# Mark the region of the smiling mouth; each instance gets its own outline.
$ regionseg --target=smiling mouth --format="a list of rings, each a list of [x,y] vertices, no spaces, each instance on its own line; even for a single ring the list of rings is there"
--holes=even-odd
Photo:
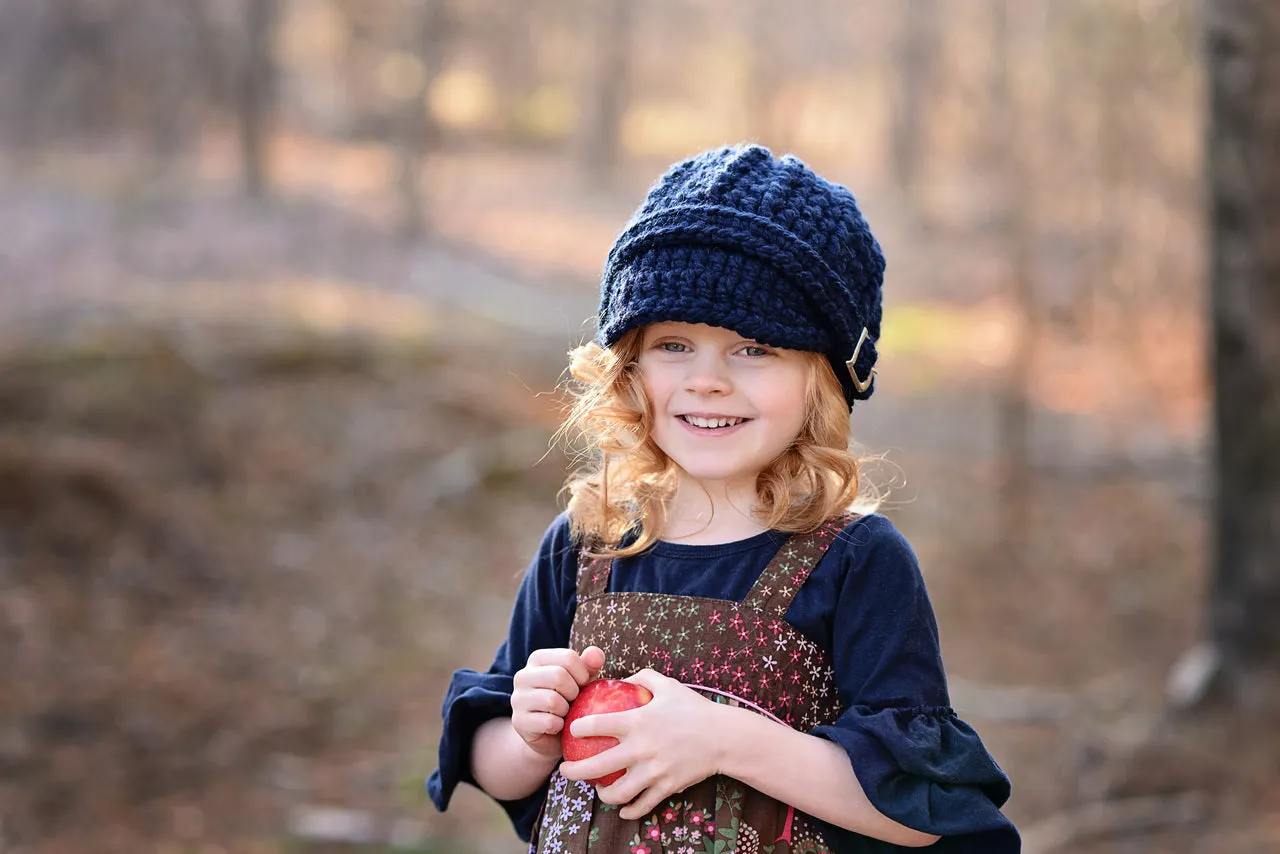
[[[752,419],[732,417],[705,417],[690,415],[680,415],[679,419],[690,425],[705,429],[723,429],[743,423]]]

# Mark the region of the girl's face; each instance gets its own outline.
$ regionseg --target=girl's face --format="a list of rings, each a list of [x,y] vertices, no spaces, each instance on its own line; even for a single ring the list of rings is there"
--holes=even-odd
[[[644,389],[652,409],[654,442],[684,471],[700,482],[754,487],[756,476],[788,448],[805,424],[809,361],[803,352],[765,346],[727,329],[700,324],[662,322],[645,327],[638,359]]]

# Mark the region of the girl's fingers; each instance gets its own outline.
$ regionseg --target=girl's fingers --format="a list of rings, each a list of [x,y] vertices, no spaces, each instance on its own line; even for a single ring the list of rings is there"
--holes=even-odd
[[[575,681],[578,689],[594,679],[604,664],[604,653],[597,647],[589,647],[582,656],[571,650],[566,650],[569,661],[565,668]]]
[[[639,709],[628,709],[623,711],[611,712],[603,712],[584,716],[574,720],[571,731],[574,736],[583,738],[588,737],[606,736],[621,738],[629,734],[635,725],[635,717]]]
[[[663,796],[652,788],[644,790],[637,798],[620,809],[619,816],[625,820],[641,820],[655,810],[662,801]]]
[[[563,727],[564,721],[562,717],[552,714],[540,712],[532,712],[524,714],[524,721],[525,735],[554,735],[560,733]]]
[[[561,762],[558,771],[569,780],[589,780],[598,779],[627,768],[627,761],[616,746],[588,758],[576,761],[566,760]],[[621,778],[610,786],[597,788],[602,800],[607,803],[616,804],[626,803],[633,796],[629,794],[625,800],[614,800],[625,793],[628,788],[634,785],[634,779],[627,781],[628,774],[624,774]]]
[[[589,646],[582,653],[581,658],[588,671],[588,681],[595,678],[603,668],[605,661],[605,655],[602,649],[597,646]]]
[[[640,685],[655,695],[666,688],[671,683],[675,681],[651,669],[646,668],[637,672],[625,680]]]
[[[570,703],[556,691],[547,689],[534,689],[532,690],[518,690],[513,692],[511,701],[513,713],[531,714],[536,713],[547,713],[562,718],[568,714]]]
[[[564,670],[575,684],[572,693],[566,696],[572,697],[576,696],[578,688],[591,680],[593,675],[578,653],[570,649],[544,649],[537,650],[530,655],[527,667],[531,670],[540,670],[545,667],[555,667]],[[600,652],[601,660],[604,654]]]
[[[559,665],[540,665],[519,671],[513,681],[517,689],[533,691],[540,690],[550,690],[559,694],[568,701],[572,701],[580,691],[579,684],[571,673]]]
[[[569,712],[571,702],[558,692],[549,692],[546,699],[548,706],[545,711],[558,717],[563,719]]]
[[[603,802],[622,806],[636,803],[642,796],[651,800],[656,793],[649,791],[634,768],[630,770],[611,785],[597,788],[598,795]],[[625,817],[634,817],[637,811],[635,807],[630,807],[631,811]],[[598,775],[592,774],[592,779]]]

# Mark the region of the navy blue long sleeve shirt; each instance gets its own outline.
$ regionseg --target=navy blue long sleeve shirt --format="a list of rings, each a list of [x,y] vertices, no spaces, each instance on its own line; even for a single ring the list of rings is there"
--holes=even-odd
[[[930,850],[952,854],[1011,854],[1020,850],[1018,833],[998,809],[1010,795],[1010,783],[972,728],[950,708],[936,621],[915,554],[904,537],[886,517],[874,513],[855,520],[837,538],[796,595],[786,617],[793,626],[830,653],[845,713],[835,722],[811,731],[843,748],[868,799],[882,813],[907,826],[944,837]],[[488,671],[457,670],[446,692],[438,768],[426,783],[435,807],[444,810],[459,782],[475,783],[469,763],[474,731],[488,719],[509,715],[514,676],[535,649],[566,647],[576,607],[577,543],[573,541],[565,513],[550,525],[518,591],[507,636]],[[610,591],[644,591],[741,601],[785,539],[785,534],[766,532],[741,541],[716,545],[693,545],[659,542],[641,555],[616,560],[610,579]],[[526,798],[502,803],[520,838],[528,840],[546,787]],[[896,851],[900,848],[833,828],[840,851]]]

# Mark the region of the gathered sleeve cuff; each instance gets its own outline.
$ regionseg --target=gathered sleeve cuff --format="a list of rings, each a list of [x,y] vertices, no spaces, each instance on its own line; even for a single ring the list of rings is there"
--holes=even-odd
[[[943,837],[931,850],[953,854],[978,851],[984,854],[1016,854],[1020,849],[1019,834],[999,809],[1010,796],[1010,781],[985,748],[977,733],[949,707],[926,706],[873,709],[864,706],[851,708],[831,725],[816,728],[812,734],[828,739],[845,750],[866,797],[879,812],[907,827]]]
[[[426,783],[427,792],[438,810],[445,810],[459,782],[477,785],[471,771],[470,754],[476,732],[481,725],[494,718],[511,716],[512,676],[500,673],[480,673],[470,670],[455,671],[443,704],[443,728],[439,746],[438,768],[431,774]],[[518,834],[527,840],[545,792],[540,790],[525,798],[513,801],[497,801],[506,812]]]
[[[914,551],[896,528],[883,516],[867,516],[847,528],[842,544],[846,570],[839,594],[833,630],[833,660],[844,713],[831,724],[812,731],[844,748],[867,799],[883,814],[905,826],[942,838],[928,849],[936,854],[1015,854],[1021,850],[1018,832],[999,809],[1010,797],[1010,782],[971,726],[959,718],[950,705],[936,619]]]
[[[435,806],[443,812],[459,782],[477,785],[471,769],[471,752],[477,728],[492,718],[510,717],[514,677],[535,650],[567,647],[576,601],[577,548],[567,515],[561,513],[546,530],[541,544],[523,578],[513,606],[507,635],[487,672],[464,669],[455,671],[445,694],[438,767],[427,780],[426,788]],[[546,785],[526,798],[513,801],[499,801],[522,839],[528,840],[546,791]]]

